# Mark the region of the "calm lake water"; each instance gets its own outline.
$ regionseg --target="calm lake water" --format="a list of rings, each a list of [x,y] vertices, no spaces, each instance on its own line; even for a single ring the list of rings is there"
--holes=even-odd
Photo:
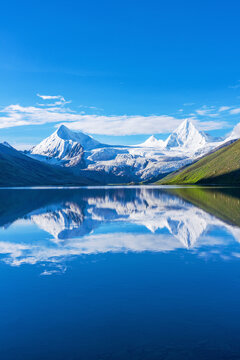
[[[132,359],[157,360],[240,359],[240,189],[226,189],[154,187],[108,187],[102,188],[59,189],[0,189],[0,282],[1,286],[0,307],[0,357],[4,360],[49,360],[113,360]]]

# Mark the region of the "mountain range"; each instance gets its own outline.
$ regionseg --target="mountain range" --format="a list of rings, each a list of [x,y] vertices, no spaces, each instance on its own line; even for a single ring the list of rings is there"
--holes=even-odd
[[[191,121],[185,119],[176,130],[171,133],[165,141],[157,139],[153,136],[149,137],[144,143],[128,146],[103,144],[88,135],[81,132],[74,132],[62,125],[51,135],[28,151],[21,152],[16,150],[6,143],[0,144],[0,159],[1,169],[0,186],[49,185],[79,185],[154,182],[177,170],[194,162],[200,158],[220,147],[224,146],[237,137],[234,130],[231,135],[224,139],[214,139],[203,132],[198,130]]]

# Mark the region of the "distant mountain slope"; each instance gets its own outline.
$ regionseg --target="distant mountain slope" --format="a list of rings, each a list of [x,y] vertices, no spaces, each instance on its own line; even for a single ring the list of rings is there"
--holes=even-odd
[[[225,146],[210,154],[203,157],[195,163],[169,175],[157,182],[157,184],[200,184],[233,185],[240,185],[240,140],[237,140],[229,145]]]
[[[36,160],[32,159],[18,151],[8,145],[0,144],[0,186],[29,186],[52,185],[87,185],[95,183],[87,178],[76,176],[66,169],[54,166],[51,166]]]

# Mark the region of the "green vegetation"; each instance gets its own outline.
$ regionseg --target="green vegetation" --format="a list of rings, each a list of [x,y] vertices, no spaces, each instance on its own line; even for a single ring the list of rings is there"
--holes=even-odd
[[[205,156],[193,164],[189,166],[183,168],[176,172],[170,174],[159,181],[155,184],[164,184],[168,185],[179,184],[200,184],[223,185],[233,185],[237,186],[240,185],[240,139],[210,154]]]
[[[175,195],[177,195],[185,200],[190,202],[222,220],[234,225],[240,226],[240,188],[217,188],[199,187],[195,187],[185,187],[172,189],[168,190]]]

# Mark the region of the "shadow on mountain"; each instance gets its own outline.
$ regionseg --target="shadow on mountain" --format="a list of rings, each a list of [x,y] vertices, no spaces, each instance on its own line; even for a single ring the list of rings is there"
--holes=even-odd
[[[209,178],[205,178],[199,181],[198,184],[220,185],[231,186],[240,186],[240,170],[238,169],[239,170],[232,171],[221,175],[208,177]]]

